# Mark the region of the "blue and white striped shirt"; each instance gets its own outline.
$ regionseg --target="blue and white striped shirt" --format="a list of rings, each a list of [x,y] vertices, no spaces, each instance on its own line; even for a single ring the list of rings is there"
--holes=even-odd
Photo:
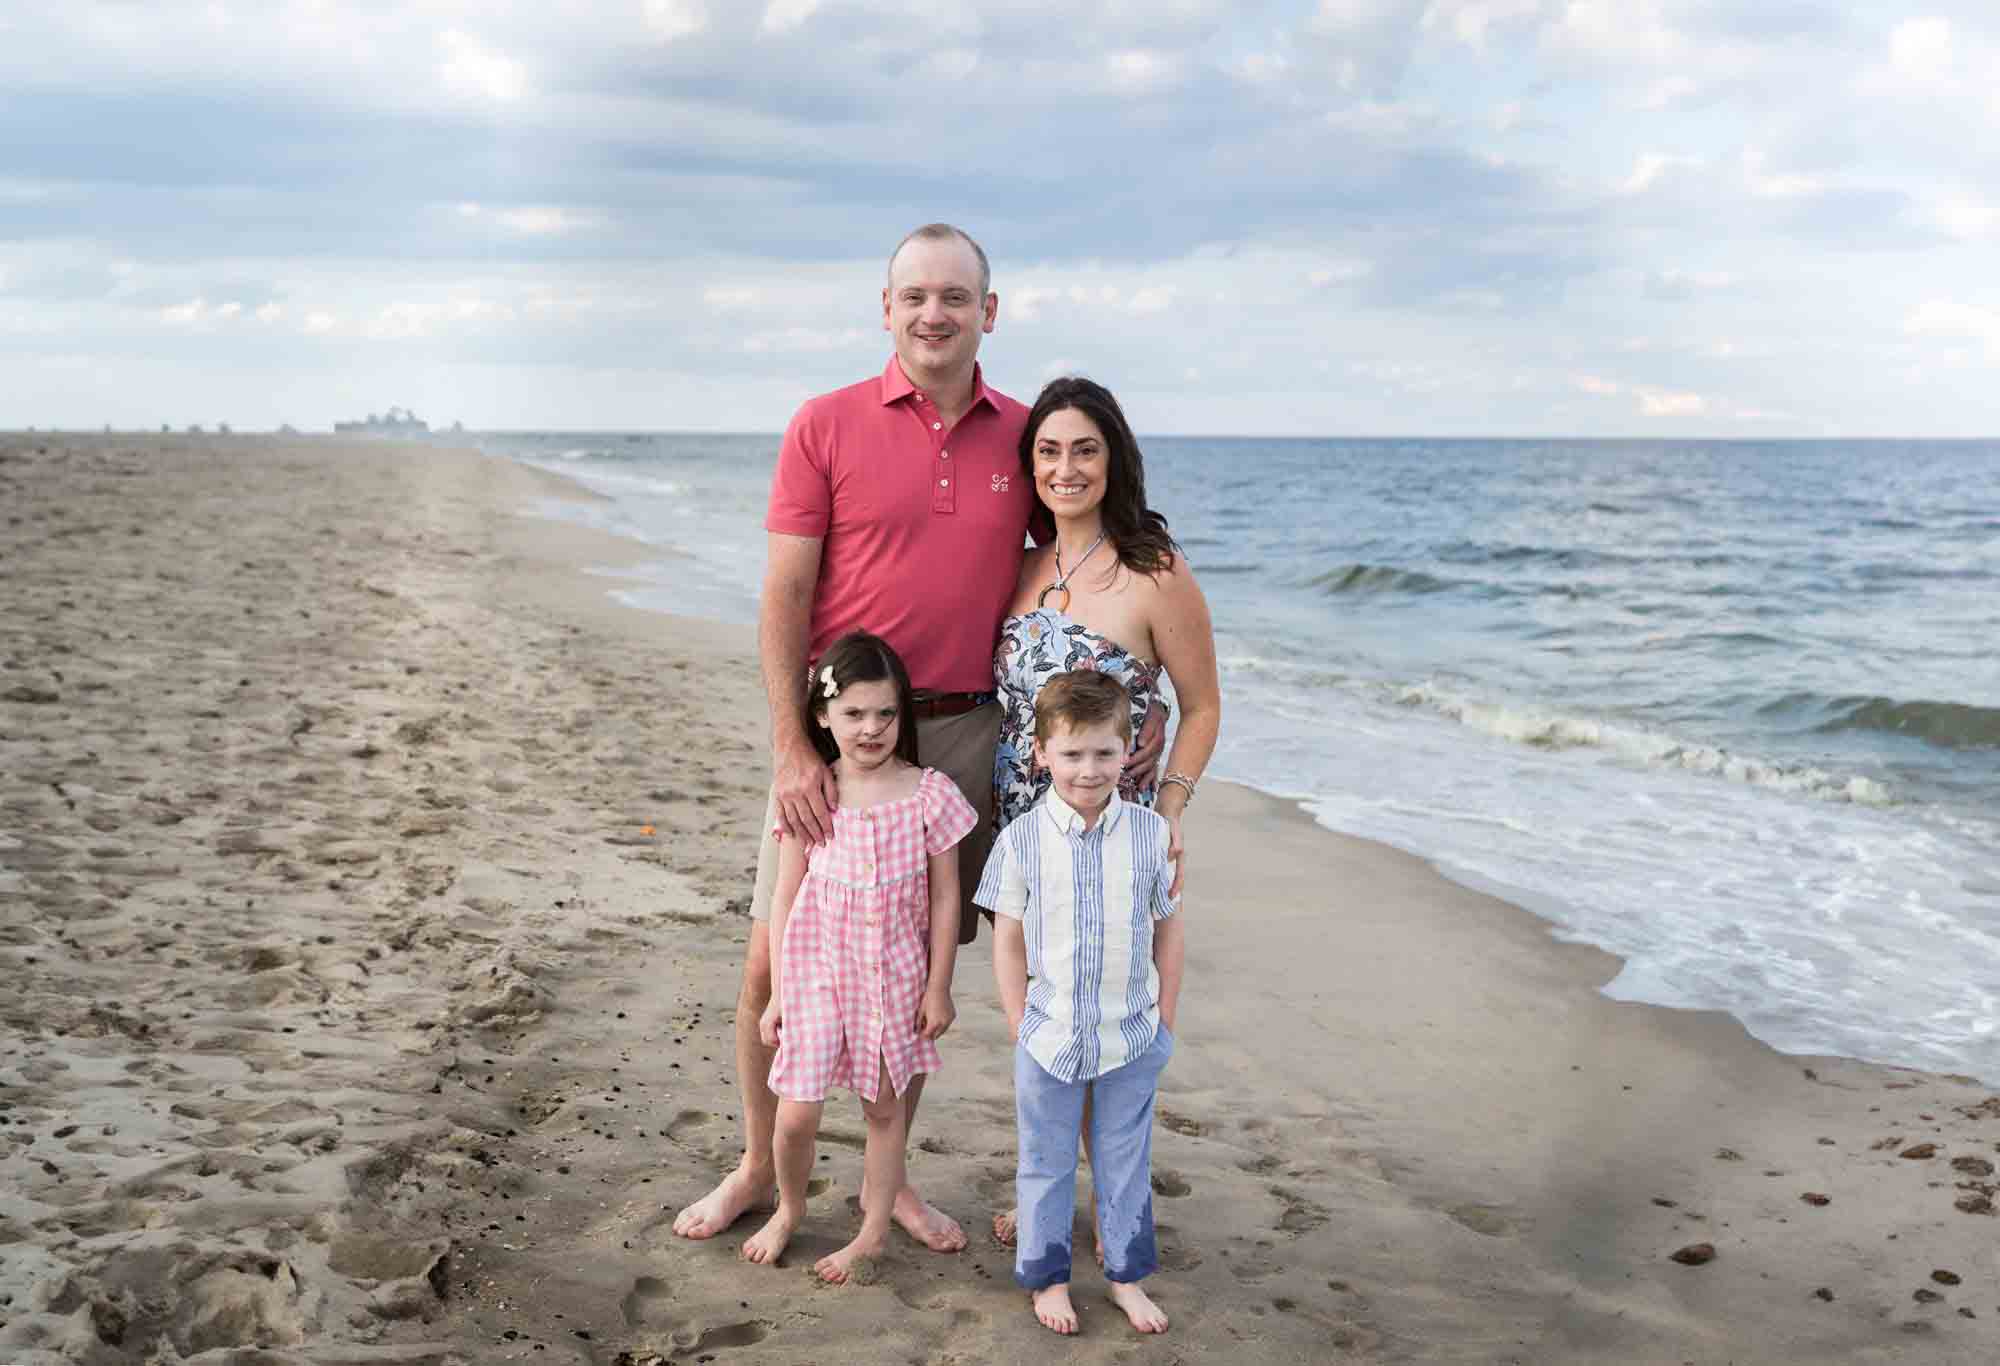
[[[1131,1062],[1151,1046],[1159,1027],[1159,980],[1152,958],[1153,922],[1173,915],[1178,908],[1168,897],[1174,870],[1168,858],[1170,823],[1153,811],[1113,795],[1094,829],[1051,788],[1036,806],[1012,822],[1000,833],[973,898],[978,905],[1023,922],[1029,983],[1020,1039],[1032,1058],[1057,1079],[1072,1082],[1092,1079]]]

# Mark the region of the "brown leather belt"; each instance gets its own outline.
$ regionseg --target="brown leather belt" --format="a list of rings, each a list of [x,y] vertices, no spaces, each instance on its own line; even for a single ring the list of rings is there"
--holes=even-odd
[[[919,689],[912,692],[913,712],[916,717],[925,719],[960,715],[976,709],[995,699],[994,692],[956,692],[942,693]]]

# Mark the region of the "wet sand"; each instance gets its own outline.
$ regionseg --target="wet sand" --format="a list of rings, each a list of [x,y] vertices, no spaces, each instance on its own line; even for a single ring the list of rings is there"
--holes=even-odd
[[[957,1257],[899,1243],[862,1286],[819,1287],[809,1265],[850,1236],[862,1129],[858,1107],[830,1104],[809,1224],[776,1270],[737,1260],[755,1219],[706,1244],[674,1239],[671,1218],[733,1162],[738,1144],[730,1036],[766,755],[749,631],[620,608],[594,573],[658,553],[524,513],[541,499],[589,496],[555,477],[467,452],[311,439],[27,436],[0,441],[0,1363],[983,1362],[1057,1352],[1074,1361],[1988,1362],[2000,1357],[2000,1227],[1992,1218],[2000,1097],[1968,1080],[1771,1052],[1725,1017],[1614,1003],[1596,993],[1617,963],[1393,850],[1322,832],[1286,803],[1211,781],[1191,812],[1190,963],[1180,1051],[1164,1082],[1155,1165],[1169,1335],[1139,1342],[1085,1269],[1075,1282],[1084,1335],[1060,1345],[1035,1324],[984,1224],[1010,1198],[1012,1125],[1004,1035],[984,939],[960,958],[959,1019],[917,1126],[913,1177],[975,1235]]]

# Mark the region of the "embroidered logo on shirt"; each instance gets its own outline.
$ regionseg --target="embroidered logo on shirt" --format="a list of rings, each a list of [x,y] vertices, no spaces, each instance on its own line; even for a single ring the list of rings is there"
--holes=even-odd
[[[1008,492],[1009,488],[1009,476],[1005,474],[994,474],[991,479],[991,491],[998,493]]]

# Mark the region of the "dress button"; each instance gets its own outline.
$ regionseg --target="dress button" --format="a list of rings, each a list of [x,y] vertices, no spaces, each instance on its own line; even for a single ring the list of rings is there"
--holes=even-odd
[[[941,487],[948,487],[950,482],[948,478],[940,478],[938,482]]]
[[[947,461],[950,457],[950,452],[947,450],[941,452],[941,459],[946,459]]]
[[[933,430],[941,430],[941,422],[932,422]]]

